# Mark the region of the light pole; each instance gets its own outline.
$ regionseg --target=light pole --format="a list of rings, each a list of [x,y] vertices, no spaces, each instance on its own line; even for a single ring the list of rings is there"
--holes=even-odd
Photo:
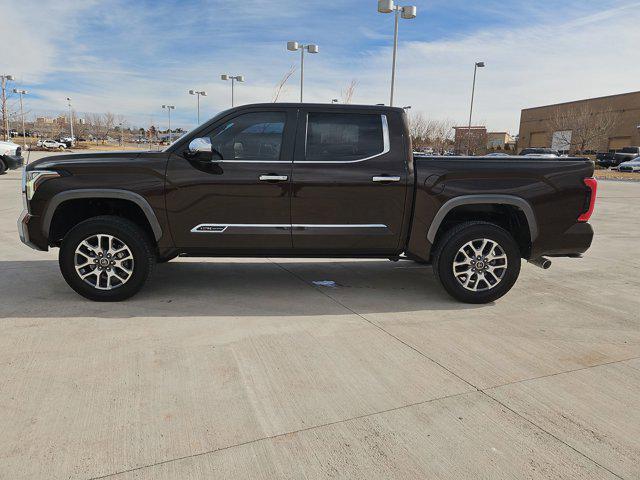
[[[231,80],[231,84],[232,98],[231,106],[234,107],[234,82],[237,81],[241,83],[242,83],[246,80],[245,79],[243,75],[232,76],[227,74],[222,74],[221,76],[221,80],[226,81]]]
[[[319,48],[317,44],[312,44],[304,45],[294,41],[288,41],[287,44],[287,50],[292,51],[301,51],[301,64],[300,87],[300,102],[303,102],[304,76],[304,53],[306,49],[310,54],[315,54],[319,53]]]
[[[119,145],[122,146],[123,142],[123,122],[119,122],[118,127],[119,125],[120,134],[120,138]]]
[[[73,120],[72,107],[71,100],[68,96],[66,99],[68,102],[69,113],[70,121],[70,125],[71,143],[72,147],[75,143],[74,133],[73,126]]]
[[[395,19],[392,68],[390,102],[390,106],[393,106],[397,55],[399,18],[400,16],[404,19],[414,19],[417,15],[417,6],[399,6],[395,5],[393,0],[378,0],[378,12],[383,13],[395,13]]]
[[[475,94],[475,89],[477,70],[479,68],[485,68],[485,62],[476,62],[474,68],[474,74],[473,79],[471,100],[469,120],[468,126],[467,139],[467,146],[466,155],[468,156],[470,155],[471,133],[472,118],[474,98]]]
[[[207,95],[205,91],[202,91],[190,90],[187,92],[191,95],[195,95],[197,98],[197,123],[199,126],[200,122],[200,113],[199,102],[200,96],[205,96]]]
[[[9,126],[7,110],[6,105],[6,87],[7,81],[14,81],[14,75],[0,75],[1,91],[1,104],[3,122],[4,134],[4,140],[9,140]]]
[[[167,109],[168,113],[168,120],[169,140],[170,145],[172,142],[171,120],[171,110],[176,108],[172,105],[162,105],[162,109]]]
[[[25,125],[23,107],[23,95],[29,94],[27,90],[15,89],[14,87],[13,92],[19,94],[20,96],[20,113],[22,125],[23,141],[23,145],[25,149],[27,148],[26,141],[26,136]]]

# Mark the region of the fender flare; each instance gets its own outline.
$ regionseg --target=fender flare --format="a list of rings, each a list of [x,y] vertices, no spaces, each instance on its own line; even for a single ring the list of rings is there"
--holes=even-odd
[[[427,234],[427,238],[432,245],[434,243],[437,232],[446,216],[450,211],[457,207],[465,205],[490,204],[498,204],[515,206],[523,212],[526,218],[529,227],[531,243],[538,237],[538,226],[535,214],[531,205],[524,199],[516,196],[508,195],[465,195],[452,198],[443,204],[435,215]]]
[[[150,225],[156,241],[162,237],[162,230],[155,213],[153,209],[147,201],[141,195],[127,190],[111,189],[77,189],[58,193],[50,200],[43,215],[42,231],[45,238],[49,238],[50,228],[53,216],[59,205],[68,200],[98,198],[108,198],[125,200],[133,202],[141,209]]]

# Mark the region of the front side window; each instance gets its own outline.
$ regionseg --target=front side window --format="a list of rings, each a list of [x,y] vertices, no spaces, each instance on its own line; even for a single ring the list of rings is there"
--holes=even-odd
[[[286,117],[285,112],[254,112],[240,115],[215,128],[208,136],[213,149],[223,156],[223,160],[269,160],[276,161],[280,160],[282,141]]]
[[[384,126],[384,117],[378,114],[324,113],[309,113],[306,144],[306,161],[351,161],[360,160],[384,153],[388,143],[388,134]]]

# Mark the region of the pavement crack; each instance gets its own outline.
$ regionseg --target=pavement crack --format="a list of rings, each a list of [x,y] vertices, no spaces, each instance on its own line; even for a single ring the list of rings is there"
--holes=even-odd
[[[458,393],[416,402],[356,416],[290,431],[258,438],[210,450],[173,458],[112,473],[100,476],[91,477],[86,480],[100,480],[171,463],[183,460],[195,458],[216,453],[234,448],[240,447],[257,443],[268,440],[276,439],[309,431],[324,428],[374,416],[397,411],[427,404],[439,401],[476,393],[477,392],[462,392]]]

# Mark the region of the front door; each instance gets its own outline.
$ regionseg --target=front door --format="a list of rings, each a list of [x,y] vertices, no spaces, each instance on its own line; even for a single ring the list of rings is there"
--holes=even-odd
[[[381,114],[379,110],[350,108],[346,110],[328,107],[309,107],[301,111],[292,176],[293,187],[292,200],[292,233],[294,250],[299,254],[350,255],[356,256],[375,255],[389,255],[397,252],[404,222],[408,176],[406,152],[401,117],[395,113]]]
[[[215,158],[203,161],[184,152],[177,152],[170,157],[167,173],[167,209],[173,238],[178,249],[193,254],[239,254],[250,249],[253,254],[287,252],[292,248],[290,221],[290,177],[296,110],[275,107],[271,109],[250,109],[233,113],[217,122],[206,132],[198,134],[200,143],[210,143]]]

